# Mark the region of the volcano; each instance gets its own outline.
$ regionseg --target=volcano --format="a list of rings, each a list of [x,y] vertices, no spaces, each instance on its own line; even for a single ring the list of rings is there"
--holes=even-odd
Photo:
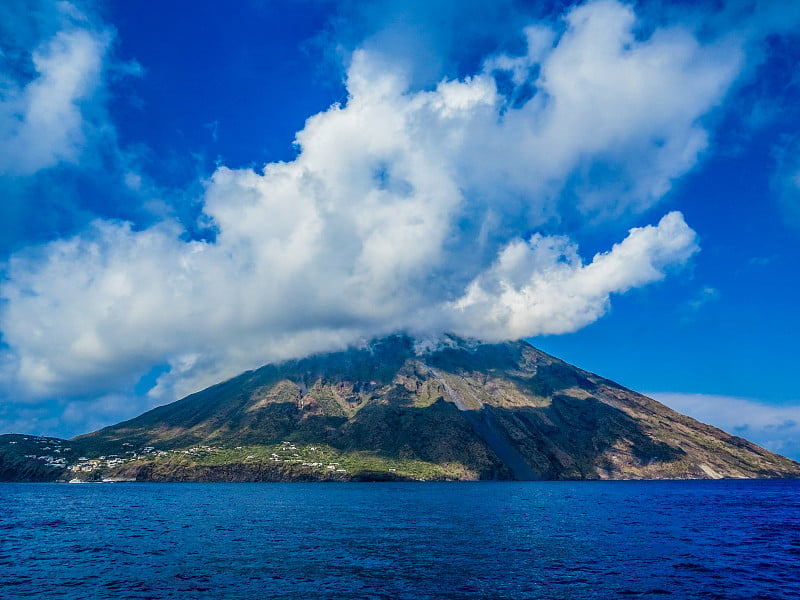
[[[0,477],[7,479],[121,479],[147,481],[490,480],[552,480],[777,478],[800,477],[800,464],[681,414],[652,399],[541,352],[524,341],[487,345],[447,336],[434,343],[420,343],[405,335],[395,335],[349,350],[264,366],[119,424],[69,440],[12,435],[0,436]],[[38,454],[58,447],[60,463],[53,454]]]

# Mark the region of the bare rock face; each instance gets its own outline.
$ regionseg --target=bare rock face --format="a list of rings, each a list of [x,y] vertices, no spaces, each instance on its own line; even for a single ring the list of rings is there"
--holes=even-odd
[[[468,479],[582,479],[771,478],[800,476],[800,464],[676,412],[651,399],[538,351],[527,343],[477,344],[449,337],[433,348],[421,349],[408,336],[398,335],[373,342],[368,347],[265,366],[119,424],[70,441],[83,458],[115,455],[114,464],[96,464],[104,477],[166,481],[274,481]]]

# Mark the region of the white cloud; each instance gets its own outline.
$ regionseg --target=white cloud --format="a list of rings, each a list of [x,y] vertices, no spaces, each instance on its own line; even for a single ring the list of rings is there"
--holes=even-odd
[[[572,332],[596,320],[608,310],[611,293],[620,293],[663,278],[665,267],[684,263],[698,250],[695,233],[687,226],[680,213],[674,212],[665,216],[658,225],[633,229],[627,238],[606,253],[596,255],[591,263],[584,266],[574,244],[563,238],[535,236],[527,243],[516,241],[504,248],[495,264],[471,283],[465,295],[452,305],[460,313],[455,329],[472,336],[500,339]]]
[[[0,325],[8,350],[4,369],[23,397],[86,394],[129,387],[155,363],[172,366],[151,393],[166,400],[268,361],[339,347],[359,339],[393,331],[442,329],[492,339],[572,331],[600,317],[607,310],[610,296],[661,279],[670,268],[684,264],[697,249],[694,234],[678,212],[666,215],[658,225],[633,229],[626,239],[584,266],[575,244],[565,237],[540,233],[569,210],[589,220],[639,211],[663,197],[674,179],[693,167],[708,140],[701,119],[720,102],[739,68],[740,56],[714,45],[703,45],[681,28],[658,29],[648,39],[635,38],[636,18],[629,6],[601,0],[571,10],[563,36],[538,26],[528,31],[531,49],[524,57],[492,57],[483,71],[461,80],[444,80],[429,91],[412,90],[402,70],[366,51],[356,51],[348,72],[348,102],[312,117],[297,137],[300,153],[293,162],[268,164],[261,173],[220,167],[206,184],[203,213],[219,227],[215,242],[185,241],[178,226],[167,222],[139,231],[124,223],[97,221],[85,233],[13,256],[1,288]],[[503,65],[540,92],[521,103],[499,93],[491,71]],[[539,43],[547,35],[556,43]]]
[[[630,209],[642,210],[651,206],[670,190],[673,181],[691,168],[708,145],[708,134],[700,119],[719,103],[742,66],[743,54],[736,44],[719,42],[702,46],[685,27],[667,27],[655,30],[648,39],[635,38],[636,18],[631,7],[613,1],[601,0],[574,9],[566,15],[567,31],[552,45],[553,32],[539,25],[527,29],[529,54],[522,57],[495,57],[487,62],[487,70],[509,66],[516,82],[528,81],[538,93],[519,110],[508,110],[503,126],[481,134],[488,142],[487,155],[501,158],[498,162],[476,160],[469,170],[481,177],[484,189],[509,180],[520,193],[550,193],[578,206],[583,215],[616,216]],[[529,159],[528,169],[519,169],[517,160],[506,166],[509,155]]]
[[[686,414],[702,422],[713,425],[732,434],[744,437],[770,450],[800,461],[800,405],[775,405],[753,399],[716,395],[661,392],[663,393],[648,393],[647,395],[682,413]]]
[[[694,298],[689,301],[687,305],[688,309],[692,312],[696,312],[711,302],[720,298],[720,294],[719,290],[710,286],[705,286],[698,291]]]
[[[74,163],[79,159],[86,145],[87,137],[103,126],[97,119],[91,102],[102,88],[103,61],[112,37],[108,31],[95,29],[85,16],[69,3],[56,3],[61,28],[39,43],[29,56],[34,76],[28,81],[19,73],[3,72],[4,92],[0,98],[0,174],[29,175],[62,162]]]

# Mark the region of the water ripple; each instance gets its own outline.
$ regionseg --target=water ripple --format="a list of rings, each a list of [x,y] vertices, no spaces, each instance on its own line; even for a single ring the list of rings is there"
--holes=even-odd
[[[409,484],[221,484],[205,485],[125,484],[86,486],[0,484],[0,504],[12,509],[0,511],[0,597],[14,598],[248,599],[253,598],[432,598],[585,599],[674,597],[678,598],[787,599],[800,597],[800,578],[797,567],[800,548],[800,482],[676,482]]]

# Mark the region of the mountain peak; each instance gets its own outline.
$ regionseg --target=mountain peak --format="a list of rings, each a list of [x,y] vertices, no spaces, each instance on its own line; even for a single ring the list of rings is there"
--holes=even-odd
[[[98,458],[90,473],[144,480],[211,480],[444,479],[612,479],[800,477],[800,465],[750,443],[680,414],[651,399],[543,353],[524,341],[488,344],[447,335],[428,340],[397,334],[372,341],[357,348],[264,366],[127,421],[72,440],[69,446],[86,459]],[[110,466],[98,457],[115,456]]]

